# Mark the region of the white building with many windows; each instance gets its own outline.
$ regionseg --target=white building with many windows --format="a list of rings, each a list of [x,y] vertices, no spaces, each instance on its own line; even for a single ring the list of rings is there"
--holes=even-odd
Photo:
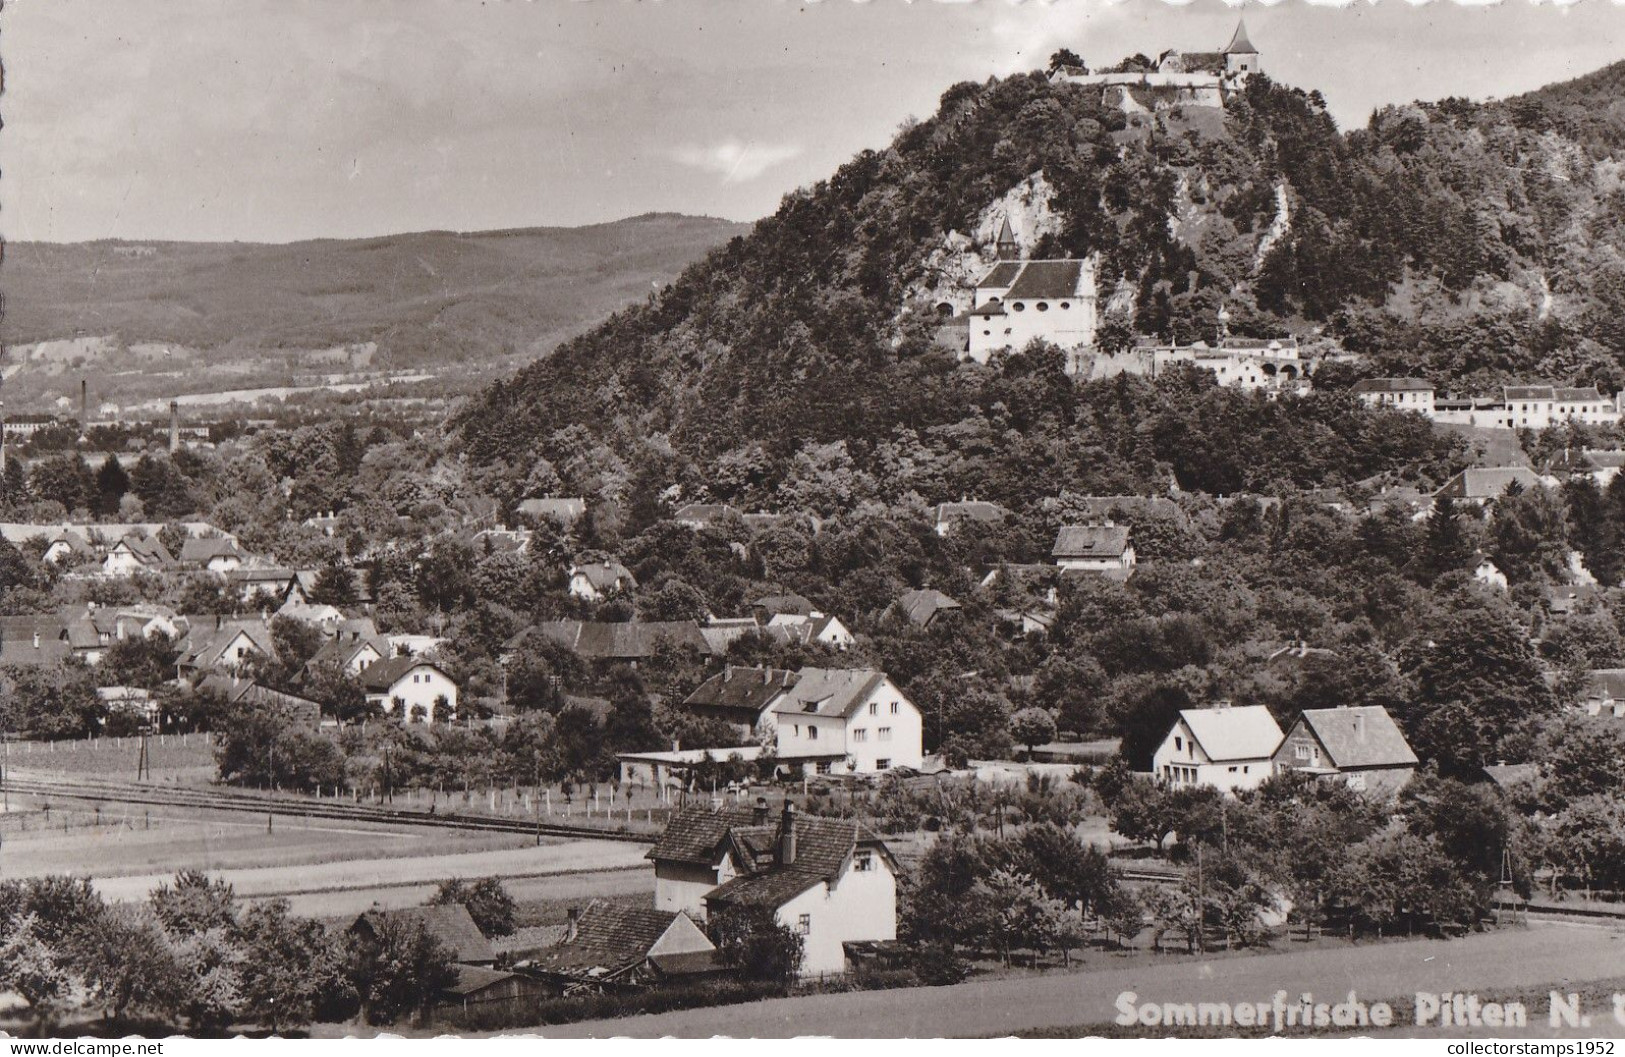
[[[774,727],[778,758],[787,764],[801,763],[804,772],[844,774],[873,774],[898,766],[919,768],[923,761],[923,721],[920,711],[883,672],[866,669],[825,669],[808,667],[800,669],[795,680],[764,713],[761,721]]]

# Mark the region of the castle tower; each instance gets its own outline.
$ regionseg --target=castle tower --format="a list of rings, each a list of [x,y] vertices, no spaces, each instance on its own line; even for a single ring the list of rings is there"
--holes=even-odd
[[[1226,74],[1232,76],[1238,81],[1245,81],[1247,76],[1260,70],[1259,53],[1247,36],[1244,20],[1238,20],[1238,25],[1229,43],[1223,51]]]
[[[1021,259],[1021,249],[1017,242],[1007,216],[1003,219],[997,239],[996,252],[996,258],[1001,261],[1008,260],[1012,261]]]

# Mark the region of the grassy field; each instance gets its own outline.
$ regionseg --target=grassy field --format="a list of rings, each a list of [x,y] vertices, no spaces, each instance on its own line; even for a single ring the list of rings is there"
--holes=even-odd
[[[7,773],[19,778],[136,780],[140,756],[141,738],[130,737],[54,742],[13,742],[6,747]],[[216,768],[211,741],[207,734],[157,735],[147,738],[148,766],[153,781],[169,784],[206,785],[214,779]]]

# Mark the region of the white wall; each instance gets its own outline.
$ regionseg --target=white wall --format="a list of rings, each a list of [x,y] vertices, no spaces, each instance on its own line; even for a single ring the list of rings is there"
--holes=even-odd
[[[804,975],[842,972],[847,968],[843,942],[864,940],[879,941],[896,939],[896,880],[885,860],[878,852],[869,851],[872,868],[866,871],[855,870],[851,863],[833,884],[819,883],[780,907],[777,916],[782,925],[800,931],[802,915],[808,916],[807,931],[803,934],[804,956],[801,971]]]
[[[404,675],[392,686],[387,694],[381,695],[381,703],[386,714],[392,714],[395,710],[397,697],[402,702],[400,720],[410,720],[414,706],[422,706],[426,723],[432,723],[434,703],[437,697],[445,696],[454,713],[457,707],[457,686],[451,679],[436,669],[425,666],[413,669]]]
[[[1154,753],[1152,771],[1154,776],[1174,786],[1209,785],[1224,791],[1256,788],[1273,772],[1272,757],[1267,755],[1252,759],[1240,760],[1212,761],[1192,736],[1189,727],[1181,720]]]
[[[917,708],[888,678],[881,683],[847,722],[846,751],[856,759],[856,773],[872,773],[896,766],[906,766],[917,769],[923,764],[923,717]],[[882,738],[883,727],[890,735]],[[887,761],[885,769],[879,765],[882,760]]]

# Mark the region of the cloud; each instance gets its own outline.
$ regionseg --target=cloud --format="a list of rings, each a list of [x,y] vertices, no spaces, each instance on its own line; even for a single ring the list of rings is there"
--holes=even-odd
[[[803,154],[803,146],[791,143],[771,144],[747,144],[733,138],[708,146],[686,145],[673,150],[672,157],[680,164],[717,174],[724,184],[741,183],[755,179],[771,168]]]

